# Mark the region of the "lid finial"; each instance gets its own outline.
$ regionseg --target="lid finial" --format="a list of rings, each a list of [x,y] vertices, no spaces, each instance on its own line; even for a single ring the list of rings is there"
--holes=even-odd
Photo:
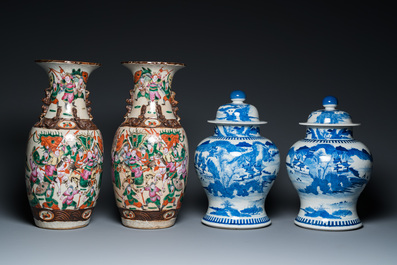
[[[246,99],[246,95],[243,91],[239,90],[234,90],[236,91],[231,92],[230,97],[233,103],[236,104],[242,104],[245,99]]]
[[[332,96],[328,96],[324,98],[322,103],[325,108],[325,110],[330,110],[328,111],[335,110],[337,105],[338,105],[338,101],[336,97]]]

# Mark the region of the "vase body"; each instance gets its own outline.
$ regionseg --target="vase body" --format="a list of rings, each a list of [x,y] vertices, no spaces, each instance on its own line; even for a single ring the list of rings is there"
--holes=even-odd
[[[372,168],[372,156],[366,146],[353,138],[352,129],[342,124],[331,125],[311,124],[307,129],[305,139],[299,141],[292,146],[286,158],[287,170],[290,178],[300,197],[300,209],[294,223],[302,227],[320,230],[351,230],[363,226],[356,212],[356,204],[359,196],[369,180]]]
[[[179,121],[176,104],[175,93],[171,91],[171,84],[174,73],[185,65],[184,64],[152,62],[125,62],[125,66],[130,69],[134,77],[134,87],[130,92],[130,97],[127,101],[127,113],[124,121],[116,132],[112,148],[112,177],[116,203],[120,213],[122,224],[128,227],[146,229],[153,229],[170,227],[174,224],[182,203],[188,172],[188,143],[186,134]]]
[[[250,112],[251,105],[240,103],[236,104],[232,103],[223,106],[218,110],[217,119],[212,123],[216,123],[214,135],[205,139],[197,146],[194,159],[195,169],[208,198],[208,209],[201,222],[207,225],[220,228],[243,229],[257,228],[268,226],[271,222],[265,211],[265,199],[277,175],[279,168],[279,151],[271,141],[260,135],[259,122],[253,122],[253,125],[245,124],[241,119]],[[226,115],[220,113],[233,114],[233,117],[229,119]],[[235,121],[237,116],[239,120]]]
[[[36,225],[42,228],[59,229],[69,229],[82,227],[88,225],[99,194],[101,182],[103,158],[103,140],[100,132],[93,122],[90,112],[88,97],[89,93],[86,89],[88,75],[100,65],[93,63],[47,60],[36,61],[49,74],[50,86],[46,91],[46,96],[43,100],[43,111],[39,121],[33,127],[30,133],[27,147],[25,176],[28,198]]]

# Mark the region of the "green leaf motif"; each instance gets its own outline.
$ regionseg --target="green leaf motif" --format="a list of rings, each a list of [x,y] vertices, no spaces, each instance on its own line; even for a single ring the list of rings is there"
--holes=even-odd
[[[144,141],[145,135],[139,134],[133,134],[132,136],[128,136],[130,143],[134,148],[139,148],[137,147],[141,145],[140,144]]]
[[[80,68],[76,70],[74,69],[72,69],[72,73],[70,73],[74,76],[75,75],[80,75],[81,77],[82,73],[82,72]]]

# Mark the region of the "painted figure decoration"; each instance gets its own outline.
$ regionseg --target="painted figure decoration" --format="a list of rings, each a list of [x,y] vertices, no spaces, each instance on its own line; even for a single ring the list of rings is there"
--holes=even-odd
[[[201,142],[196,149],[194,160],[195,169],[208,198],[208,210],[201,222],[207,225],[220,228],[243,229],[257,228],[268,226],[271,222],[266,213],[264,207],[266,197],[278,173],[280,161],[278,148],[269,140],[261,136],[259,126],[267,122],[260,121],[257,109],[253,106],[243,102],[246,97],[244,92],[238,90],[231,93],[231,103],[219,107],[215,120],[209,122],[215,124],[215,133]]]
[[[153,62],[124,62],[123,65],[130,69],[133,74],[134,87],[130,92],[130,97],[127,101],[127,113],[124,121],[116,132],[112,148],[112,178],[116,202],[121,216],[122,224],[128,227],[146,229],[166,228],[174,225],[178,213],[182,204],[187,179],[188,167],[188,144],[186,134],[180,123],[177,113],[175,94],[171,89],[172,78],[177,70],[185,66],[179,63]]]
[[[335,97],[329,96],[323,99],[324,109],[315,111],[310,114],[307,122],[299,124],[307,126],[305,139],[299,141],[292,146],[286,158],[286,163],[289,176],[299,195],[301,204],[298,215],[295,220],[295,224],[307,228],[322,230],[351,230],[363,226],[356,212],[356,204],[359,196],[370,178],[372,167],[372,156],[367,147],[353,138],[352,127],[360,125],[352,122],[350,114],[336,109],[337,101]]]
[[[100,132],[92,121],[86,87],[89,74],[100,65],[95,63],[52,60],[38,60],[37,63],[44,68],[49,75],[50,86],[46,91],[46,96],[43,100],[43,111],[38,122],[34,125],[30,133],[27,147],[25,176],[28,198],[36,225],[43,228],[58,229],[68,229],[82,227],[88,225],[90,218],[98,197],[101,183],[103,156],[103,140]]]

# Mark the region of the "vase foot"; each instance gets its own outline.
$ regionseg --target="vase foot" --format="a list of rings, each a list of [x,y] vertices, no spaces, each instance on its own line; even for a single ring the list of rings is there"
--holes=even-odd
[[[218,228],[233,229],[249,229],[262,228],[270,225],[271,221],[267,216],[258,218],[239,218],[235,219],[231,218],[218,217],[209,215],[205,215],[202,220],[201,220],[203,224],[214,227]]]
[[[132,220],[124,218],[121,218],[122,222],[123,225],[127,227],[141,229],[159,229],[166,228],[170,227],[174,225],[176,221],[176,217],[169,220],[152,221],[142,220]]]
[[[298,226],[305,228],[317,230],[336,231],[341,231],[354,230],[362,227],[363,226],[359,218],[355,219],[343,221],[339,220],[329,220],[327,219],[323,220],[319,220],[315,219],[305,218],[298,216],[294,221],[294,223]]]
[[[75,229],[84,227],[88,225],[90,220],[80,221],[54,221],[50,222],[42,221],[35,219],[34,218],[35,225],[41,228],[57,230],[62,230]]]

